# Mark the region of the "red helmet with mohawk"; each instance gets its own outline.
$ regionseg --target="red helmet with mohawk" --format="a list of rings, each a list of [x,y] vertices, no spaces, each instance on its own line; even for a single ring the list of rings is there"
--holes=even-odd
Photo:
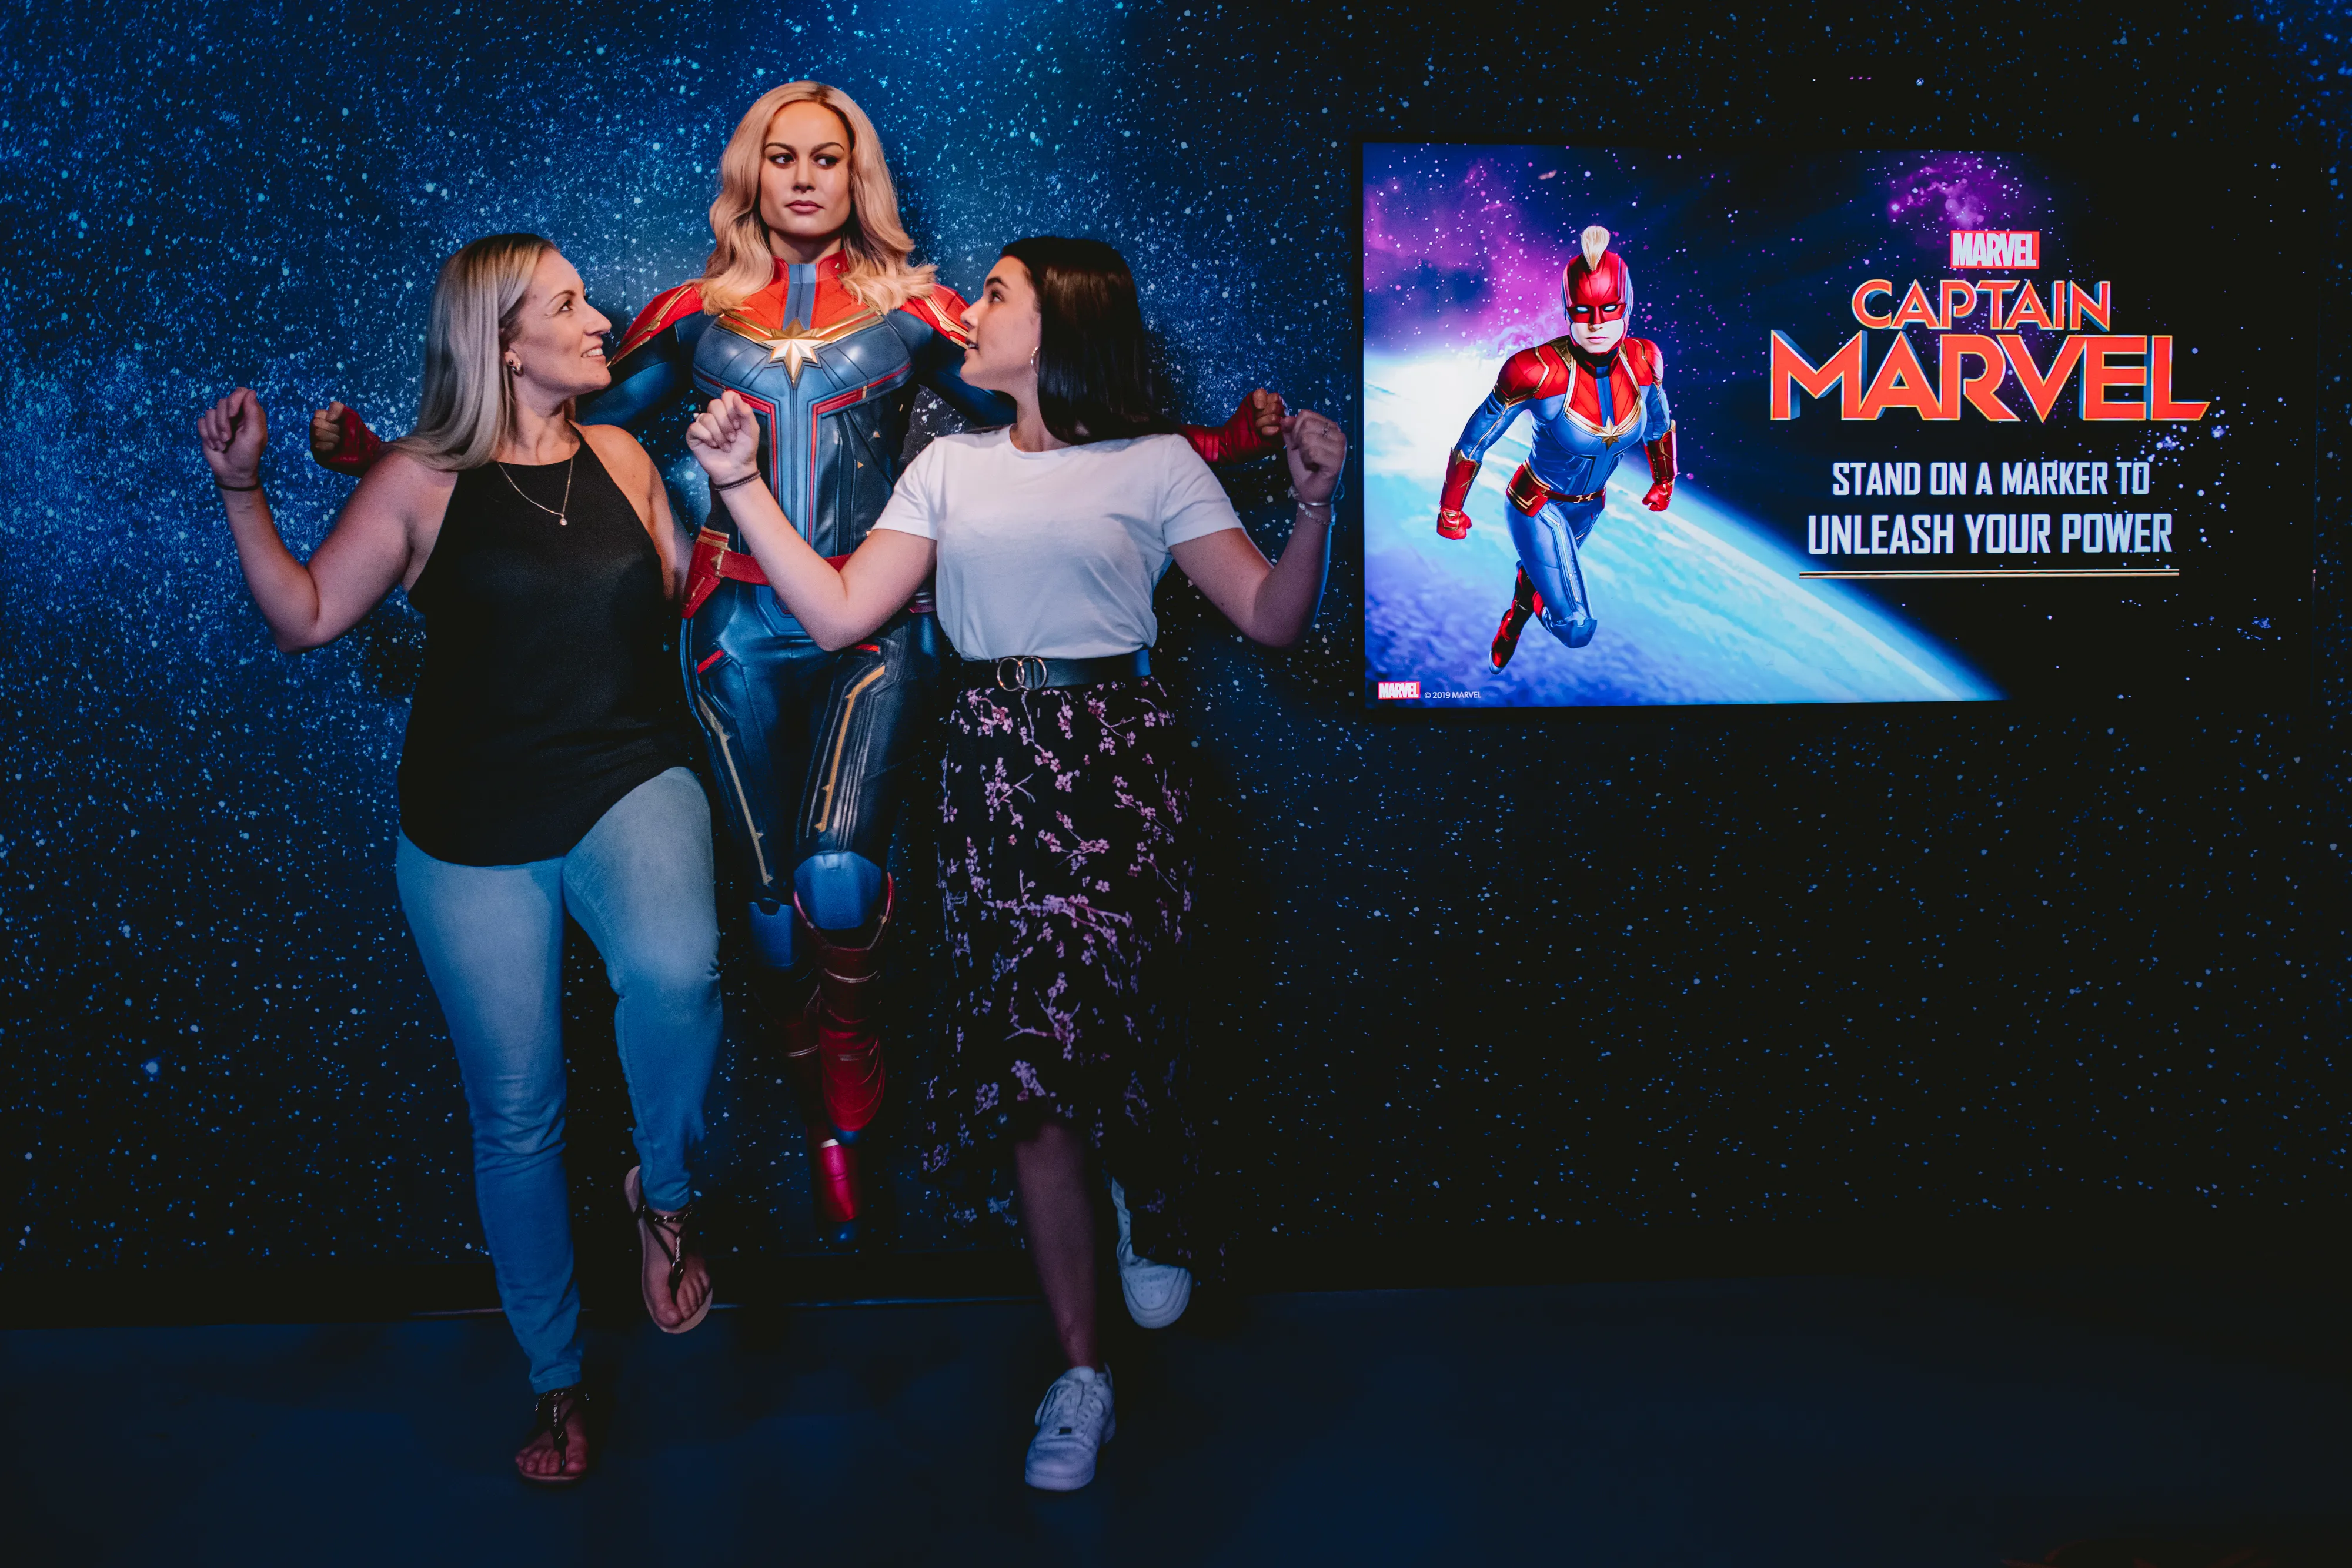
[[[1606,228],[1597,225],[1586,228],[1580,236],[1580,253],[1563,270],[1563,306],[1572,323],[1597,327],[1608,323],[1628,322],[1633,308],[1634,294],[1629,270],[1620,255],[1608,248],[1612,236]]]

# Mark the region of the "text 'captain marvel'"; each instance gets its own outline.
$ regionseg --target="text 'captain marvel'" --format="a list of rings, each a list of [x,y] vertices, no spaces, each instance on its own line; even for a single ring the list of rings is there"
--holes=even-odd
[[[966,303],[913,256],[879,138],[866,113],[839,89],[805,80],[772,89],[754,102],[725,145],[709,216],[715,243],[703,277],[658,295],[638,316],[614,355],[611,386],[580,403],[582,423],[639,425],[680,401],[739,394],[759,422],[757,473],[786,517],[819,553],[839,560],[861,545],[894,490],[918,389],[928,387],[971,424],[1010,424],[1013,403],[963,382]],[[895,892],[884,868],[906,771],[934,705],[943,651],[925,592],[862,642],[834,652],[821,647],[777,598],[739,535],[721,486],[696,542],[682,606],[689,622],[680,643],[688,695],[707,740],[710,778],[746,883],[757,988],[804,1110],[819,1228],[842,1240],[853,1234],[863,1205],[854,1146],[881,1109],[885,1086],[875,982]],[[1225,426],[1184,432],[1211,463],[1274,451],[1282,409],[1273,393],[1255,392]],[[353,414],[337,408],[314,426],[314,446],[331,467],[362,469],[379,445]]]
[[[1675,434],[1663,382],[1664,356],[1654,341],[1627,336],[1635,297],[1630,273],[1606,229],[1594,225],[1580,235],[1580,254],[1563,270],[1562,295],[1569,323],[1568,335],[1514,354],[1505,362],[1494,388],[1467,422],[1449,459],[1435,526],[1444,538],[1466,538],[1472,521],[1464,510],[1484,455],[1523,410],[1533,410],[1535,426],[1530,455],[1507,485],[1507,517],[1519,562],[1514,593],[1490,647],[1493,665],[1507,665],[1530,615],[1571,650],[1587,646],[1597,630],[1579,554],[1604,505],[1605,483],[1622,455],[1639,444],[1646,450],[1653,480],[1643,504],[1655,512],[1669,506],[1676,474]]]

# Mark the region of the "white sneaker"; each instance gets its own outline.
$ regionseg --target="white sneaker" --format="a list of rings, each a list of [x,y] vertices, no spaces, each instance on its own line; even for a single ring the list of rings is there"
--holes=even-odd
[[[1095,1476],[1098,1446],[1111,1438],[1115,1429],[1112,1385],[1108,1372],[1077,1366],[1066,1372],[1051,1385],[1036,1411],[1037,1432],[1027,1452],[1024,1478],[1029,1486],[1042,1490],[1070,1492],[1087,1486]]]
[[[1116,1255],[1126,1305],[1135,1323],[1148,1329],[1165,1328],[1180,1319],[1188,1306],[1192,1280],[1190,1270],[1180,1266],[1158,1264],[1138,1256],[1131,1244],[1129,1218],[1120,1185],[1114,1179],[1109,1186],[1118,1225]]]

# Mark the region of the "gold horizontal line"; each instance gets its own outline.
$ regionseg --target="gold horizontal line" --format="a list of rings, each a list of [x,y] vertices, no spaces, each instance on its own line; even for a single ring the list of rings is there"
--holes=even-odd
[[[2000,569],[1971,570],[1842,570],[1800,571],[1800,579],[1934,580],[1983,580],[2032,578],[2174,578],[2179,575],[2179,568],[2159,569]]]

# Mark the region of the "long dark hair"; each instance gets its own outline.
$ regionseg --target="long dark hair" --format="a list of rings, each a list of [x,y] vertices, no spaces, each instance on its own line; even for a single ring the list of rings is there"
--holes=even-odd
[[[1002,252],[1025,267],[1038,298],[1042,329],[1037,361],[1040,413],[1047,429],[1059,440],[1072,444],[1177,432],[1181,427],[1163,410],[1164,390],[1150,335],[1143,323],[1133,275],[1116,248],[1098,240],[1039,235],[1016,241]]]

